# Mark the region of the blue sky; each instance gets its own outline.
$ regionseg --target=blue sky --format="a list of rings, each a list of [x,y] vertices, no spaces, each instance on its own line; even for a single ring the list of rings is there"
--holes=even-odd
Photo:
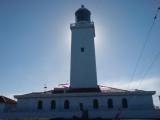
[[[127,88],[126,86],[130,84],[129,89],[157,90],[157,95],[160,94],[160,55],[157,60],[156,60],[146,76],[145,79],[141,80],[145,72],[148,68],[155,56],[160,50],[160,13],[159,13],[151,33],[136,73],[132,82],[131,81],[131,76],[143,45],[148,31],[153,21],[157,9],[160,4],[160,0],[1,0],[0,3],[0,94],[10,96],[16,94],[21,94],[36,91],[43,91],[43,84],[47,84],[48,89],[52,89],[59,84],[69,82],[70,68],[70,51],[71,37],[70,24],[75,22],[74,13],[83,3],[92,13],[91,17],[95,24],[96,37],[95,40],[98,83],[108,86],[114,87]]]

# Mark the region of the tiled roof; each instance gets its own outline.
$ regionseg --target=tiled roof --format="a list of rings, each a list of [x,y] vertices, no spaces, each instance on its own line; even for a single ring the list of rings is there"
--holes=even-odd
[[[0,103],[11,104],[16,104],[16,101],[11,99],[4,96],[0,96]]]
[[[103,92],[132,92],[127,90],[116,88],[105,86],[99,86],[102,93]]]

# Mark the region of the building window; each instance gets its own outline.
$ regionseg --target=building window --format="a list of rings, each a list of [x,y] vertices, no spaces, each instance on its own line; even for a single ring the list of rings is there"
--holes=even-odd
[[[84,48],[82,46],[81,51],[82,52],[84,52]]]
[[[57,101],[53,100],[51,102],[51,110],[55,110],[56,108],[56,102]]]
[[[95,99],[93,101],[93,107],[94,109],[98,109],[99,107],[98,101],[99,100]]]
[[[128,108],[128,103],[126,98],[123,98],[122,101],[122,108]]]
[[[81,111],[83,111],[83,103],[80,103],[79,106]]]
[[[112,99],[108,99],[108,108],[110,108],[108,109],[113,108],[113,103]]]
[[[69,101],[67,100],[65,100],[64,105],[64,109],[69,109],[70,105]]]
[[[41,110],[43,107],[43,102],[40,100],[39,100],[37,105],[37,109]]]

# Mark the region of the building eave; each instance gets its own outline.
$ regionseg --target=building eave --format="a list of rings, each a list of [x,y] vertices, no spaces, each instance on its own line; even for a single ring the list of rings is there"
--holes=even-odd
[[[136,95],[140,96],[149,95],[153,95],[157,92],[153,91],[134,91],[118,92],[105,92],[101,91],[103,92],[99,92],[85,93],[54,93],[56,94],[50,93],[46,93],[42,92],[36,93],[32,93],[21,95],[15,95],[14,97],[18,99],[29,98],[41,98],[56,97],[85,97],[100,96],[125,96]]]

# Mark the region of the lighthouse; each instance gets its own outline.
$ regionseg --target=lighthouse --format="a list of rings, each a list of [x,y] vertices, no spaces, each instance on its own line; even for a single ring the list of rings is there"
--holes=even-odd
[[[71,63],[70,82],[70,86],[64,87],[56,87],[50,90],[42,92],[33,92],[21,95],[17,95],[13,96],[17,99],[17,104],[10,107],[3,107],[4,103],[0,109],[0,119],[6,120],[10,119],[15,120],[39,120],[64,119],[80,119],[78,118],[87,119],[96,119],[98,118],[107,119],[160,119],[160,111],[154,108],[153,100],[151,96],[155,94],[155,91],[133,90],[132,91],[116,88],[104,86],[98,86],[97,83],[96,65],[95,54],[95,49],[94,42],[95,32],[94,23],[90,21],[91,12],[82,5],[75,13],[75,23],[71,24],[70,26],[72,34],[71,51]]]
[[[75,23],[74,23],[70,25],[71,33],[71,57],[70,84],[70,88],[76,89],[85,88],[91,88],[93,89],[98,88],[97,83],[96,65],[95,54],[95,48],[94,43],[95,31],[94,24],[95,23],[91,22],[90,15],[91,17],[91,12],[82,5],[75,13]]]

